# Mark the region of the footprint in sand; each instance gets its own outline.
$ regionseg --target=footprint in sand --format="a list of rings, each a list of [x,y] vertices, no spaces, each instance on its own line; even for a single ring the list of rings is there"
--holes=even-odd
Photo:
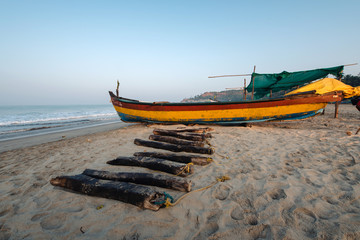
[[[334,206],[326,201],[324,201],[320,199],[317,199],[314,205],[314,211],[316,214],[316,215],[318,218],[327,220],[332,218],[336,218],[336,220],[339,216],[340,215],[336,212],[338,211],[334,211]]]
[[[271,229],[269,225],[265,224],[260,224],[262,225],[254,226],[253,226],[247,229],[247,233],[248,233],[251,239],[270,239],[271,237]]]
[[[11,228],[5,225],[0,225],[0,239],[10,239],[11,237]]]
[[[316,223],[317,219],[314,213],[311,211],[305,208],[297,208],[294,210],[294,214],[295,224],[296,228],[305,232],[308,237],[316,237],[316,226],[315,221]]]
[[[240,220],[244,219],[244,217],[243,210],[238,206],[237,206],[231,211],[230,215],[232,219],[236,220]]]
[[[247,214],[247,216],[245,216],[245,223],[251,225],[256,225],[258,224],[258,220],[257,216],[253,213],[249,213],[251,214]]]
[[[340,203],[331,197],[327,196],[323,196],[322,199],[328,203],[334,205],[338,205],[336,204]]]
[[[242,209],[252,209],[254,208],[252,202],[251,203],[250,199],[239,196],[238,196],[239,194],[238,193],[234,193],[232,196],[235,202],[236,202],[240,205]]]
[[[38,213],[40,214],[35,214],[31,219],[31,221],[37,221],[41,219],[43,217],[48,215],[48,213]]]
[[[352,233],[346,233],[343,237],[343,239],[350,240],[356,240],[360,239],[360,232],[356,232]]]
[[[2,217],[6,215],[10,212],[13,211],[13,207],[12,204],[6,204],[6,202],[4,202],[0,204],[0,217]]]
[[[41,196],[43,197],[35,197],[33,201],[36,203],[37,207],[42,208],[49,204],[50,203],[50,199],[46,196]]]
[[[83,211],[83,207],[81,206],[73,205],[75,206],[70,206],[66,208],[64,208],[64,212],[79,212]]]
[[[207,216],[207,220],[205,226],[200,229],[193,239],[206,239],[210,236],[217,232],[219,230],[219,226],[218,223],[222,213],[222,211],[218,210],[214,211],[210,211],[209,215]]]
[[[43,218],[42,219],[40,223],[41,227],[45,230],[50,230],[57,229],[63,226],[65,221],[66,221],[66,215],[64,214],[57,214],[53,215],[47,216]]]
[[[295,208],[294,204],[293,206],[284,206],[282,210],[281,211],[281,217],[285,224],[285,225],[289,225],[288,226],[293,224],[294,222],[293,211]]]
[[[235,194],[231,197],[235,198],[234,200],[240,205],[236,207],[231,211],[230,216],[235,220],[240,220],[244,219],[245,224],[253,225],[257,225],[258,223],[258,219],[256,211],[251,201],[247,198],[245,198],[237,197],[237,194]]]
[[[225,200],[228,196],[230,191],[230,187],[227,186],[223,184],[219,185],[218,185],[216,189],[215,189],[213,193],[213,197],[220,200]]]
[[[215,222],[212,222],[208,223],[202,228],[200,230],[192,239],[208,239],[208,237],[212,235],[218,231],[219,229],[219,225]]]
[[[258,218],[255,211],[249,210],[243,210],[241,207],[237,206],[231,211],[230,215],[232,219],[237,220],[244,220],[244,223],[250,225],[257,225],[258,223]]]
[[[274,200],[278,200],[282,198],[286,198],[287,196],[284,190],[280,188],[275,188],[267,192],[268,196],[272,199]]]

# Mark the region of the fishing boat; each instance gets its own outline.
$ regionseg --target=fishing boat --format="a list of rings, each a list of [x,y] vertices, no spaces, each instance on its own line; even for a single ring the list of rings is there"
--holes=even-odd
[[[335,92],[322,95],[318,95],[311,93],[294,95],[276,99],[233,102],[216,102],[184,103],[144,102],[115,96],[112,92],[109,92],[115,109],[123,122],[129,122],[164,123],[201,124],[219,124],[223,125],[234,124],[239,124],[249,122],[255,122],[281,120],[293,120],[302,119],[314,116],[322,112],[328,102],[342,101],[342,92]]]
[[[322,112],[329,102],[339,102],[344,98],[343,91],[336,91],[336,89],[328,90],[320,94],[314,90],[302,92],[300,87],[296,93],[287,95],[280,98],[275,98],[263,100],[242,101],[234,102],[203,102],[181,103],[159,102],[146,102],[120,97],[109,91],[112,103],[122,121],[127,122],[134,122],[157,123],[173,124],[177,123],[186,124],[214,124],[225,125],[240,124],[250,122],[275,121],[286,120],[297,120],[312,117]],[[285,83],[287,89],[290,85],[288,81],[294,82],[294,77],[297,78],[304,76],[308,78],[308,82],[315,80],[312,78],[325,77],[330,71],[335,74],[342,71],[343,66],[335,68],[319,69],[303,72],[297,72],[291,73],[285,72],[275,75],[267,75],[265,79],[263,75],[256,74],[249,86],[256,89],[254,82],[260,84],[258,88],[259,92],[264,92],[264,82],[271,80],[279,84],[271,84],[278,89],[285,89],[281,87]],[[259,77],[262,77],[262,82],[255,79]],[[290,77],[290,81],[285,79]],[[265,87],[271,90],[271,87]],[[312,77],[308,76],[315,75]]]

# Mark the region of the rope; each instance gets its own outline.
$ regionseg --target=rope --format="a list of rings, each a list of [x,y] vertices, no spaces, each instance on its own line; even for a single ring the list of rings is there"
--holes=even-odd
[[[229,157],[228,156],[224,156],[216,152],[215,153],[215,154],[223,158],[229,159]]]
[[[175,175],[178,176],[184,172],[186,173],[190,173],[190,169],[191,171],[190,167],[191,165],[195,165],[191,162],[187,164],[186,163],[186,167],[185,165],[184,168],[177,174]]]
[[[209,146],[209,147],[213,147],[212,146],[209,140],[207,139],[205,139],[206,144],[210,145]]]
[[[174,202],[174,201],[173,197],[169,194],[165,192],[164,193],[164,200],[158,202],[154,202],[155,205],[160,205],[164,204],[166,207],[170,206],[168,205]]]
[[[208,144],[211,149],[212,149],[215,154],[223,158],[229,159],[229,157],[227,156],[220,155],[220,154],[216,152],[214,147],[210,142],[208,139],[205,139],[206,144]]]
[[[207,162],[210,162],[208,163],[213,162],[217,165],[224,165],[219,163],[213,159],[209,157],[207,159]]]
[[[216,182],[213,183],[205,187],[198,189],[192,191],[185,194],[178,199],[174,204],[173,199],[169,194],[168,194],[164,192],[164,198],[166,199],[159,204],[155,203],[155,204],[160,205],[160,204],[164,204],[166,208],[170,206],[174,206],[178,204],[181,200],[191,193],[202,191],[212,187],[218,183],[219,182],[225,182],[226,180],[230,180],[230,177],[229,177],[225,175],[218,178],[216,178]]]

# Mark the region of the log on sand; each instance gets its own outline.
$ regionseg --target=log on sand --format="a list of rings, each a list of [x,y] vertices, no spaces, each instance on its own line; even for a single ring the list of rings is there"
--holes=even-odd
[[[187,152],[205,154],[213,154],[215,151],[211,148],[198,147],[182,145],[178,145],[153,141],[142,140],[140,139],[135,139],[134,142],[136,145],[150,147],[159,149],[163,149],[174,152]]]
[[[119,200],[123,202],[132,204],[142,208],[150,209],[156,211],[161,207],[161,204],[157,205],[156,202],[161,202],[164,198],[164,194],[160,193],[149,187],[134,184],[125,182],[120,182],[104,180],[93,178],[82,174],[74,176],[61,176],[51,179],[50,183],[55,186],[58,186],[73,190],[87,195],[101,197],[112,199]]]
[[[190,129],[179,129],[171,130],[169,131],[182,132],[188,132],[199,133],[203,133],[209,131],[213,131],[213,129],[209,127],[204,127],[206,128],[198,128],[194,129],[196,128]]]
[[[205,157],[197,155],[181,155],[168,153],[152,152],[137,152],[133,154],[135,155],[133,156],[151,157],[169,160],[171,161],[183,163],[187,164],[192,162],[193,164],[198,165],[205,165],[209,164],[212,160],[213,159],[209,157]]]
[[[169,175],[147,173],[129,172],[114,172],[94,170],[90,169],[86,169],[82,174],[95,178],[107,180],[110,180],[124,182],[130,182],[138,184],[149,185],[155,186],[188,192],[191,190],[191,181],[180,177],[168,176]]]
[[[193,172],[193,170],[192,166],[187,165],[179,163],[172,162],[164,159],[153,158],[147,157],[119,157],[115,159],[107,162],[107,164],[114,165],[131,166],[144,167],[149,169],[161,171],[176,175],[185,177]]]
[[[189,132],[184,134],[187,134],[185,135],[195,136],[199,136],[206,139],[207,138],[212,138],[212,137],[211,133],[204,133],[202,134]]]
[[[150,135],[149,138],[151,140],[162,142],[165,142],[180,145],[184,145],[200,147],[204,147],[204,142],[200,141],[192,141],[181,139],[174,137],[168,136],[154,135]]]
[[[170,136],[182,139],[194,141],[205,141],[205,139],[211,137],[211,134],[209,133],[205,134],[189,133],[187,134],[175,132],[176,131],[158,129],[154,129],[153,132],[153,134],[157,135],[166,136]]]

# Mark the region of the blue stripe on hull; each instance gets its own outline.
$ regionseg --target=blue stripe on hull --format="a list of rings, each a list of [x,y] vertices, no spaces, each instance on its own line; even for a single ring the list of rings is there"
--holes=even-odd
[[[267,117],[259,119],[247,119],[239,117],[240,118],[230,118],[218,119],[211,121],[205,121],[205,119],[195,119],[184,121],[178,120],[180,121],[158,121],[140,117],[136,116],[129,115],[118,112],[118,114],[123,122],[136,122],[159,123],[166,123],[173,124],[177,123],[182,124],[215,124],[224,125],[237,124],[255,122],[273,121],[288,120],[298,120],[307,118],[315,116],[323,112],[323,109],[319,109],[321,110],[298,113]]]

